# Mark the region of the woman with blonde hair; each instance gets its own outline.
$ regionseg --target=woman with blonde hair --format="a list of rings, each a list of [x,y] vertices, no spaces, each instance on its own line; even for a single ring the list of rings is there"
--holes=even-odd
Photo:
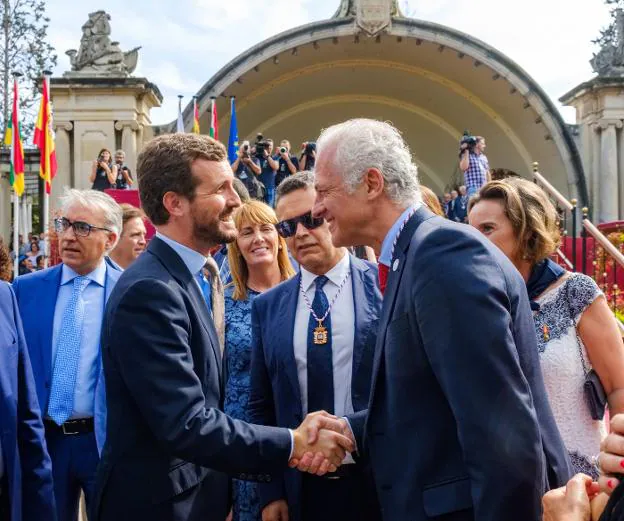
[[[537,345],[549,401],[557,424],[569,453],[574,470],[597,477],[597,471],[592,463],[593,457],[599,453],[601,442],[606,432],[603,418],[605,405],[595,398],[594,391],[605,391],[611,415],[624,412],[624,345],[614,316],[609,307],[603,294],[592,278],[580,273],[569,273],[551,260],[560,242],[559,221],[557,212],[544,191],[534,183],[520,177],[488,182],[470,202],[469,223],[491,240],[513,263],[524,278],[533,311]]]
[[[229,416],[249,422],[247,406],[250,384],[251,338],[251,306],[255,297],[294,275],[294,271],[289,260],[286,243],[278,234],[275,226],[278,221],[273,209],[260,201],[250,200],[236,210],[233,219],[238,232],[238,238],[228,246],[228,259],[233,282],[225,288],[225,349],[224,360],[226,384],[224,410]],[[234,503],[232,515],[233,521],[260,521],[261,511],[255,483],[233,480],[233,495]]]

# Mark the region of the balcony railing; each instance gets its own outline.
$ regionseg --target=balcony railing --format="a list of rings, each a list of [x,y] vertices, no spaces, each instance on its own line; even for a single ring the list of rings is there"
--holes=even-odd
[[[620,289],[624,286],[624,233],[618,226],[611,234],[605,226],[608,236],[589,220],[589,209],[585,207],[579,211],[575,198],[569,201],[539,172],[538,162],[533,164],[533,179],[548,195],[559,213],[562,238],[562,243],[556,254],[556,260],[568,270],[580,272],[592,277],[603,292],[609,305],[618,319],[619,327],[624,334],[624,295]],[[581,224],[579,233],[579,219]]]

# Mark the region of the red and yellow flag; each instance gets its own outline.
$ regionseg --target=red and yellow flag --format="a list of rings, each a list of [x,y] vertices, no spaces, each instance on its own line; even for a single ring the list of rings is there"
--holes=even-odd
[[[192,132],[196,134],[200,134],[199,115],[196,96],[193,100],[194,104],[194,117],[193,128]]]
[[[21,138],[21,131],[19,123],[18,88],[17,80],[14,80],[13,103],[13,108],[11,118],[7,125],[4,144],[10,147],[10,174],[9,181],[17,196],[21,196],[24,191],[24,155],[23,146]]]
[[[211,109],[210,128],[209,135],[215,139],[215,140],[219,140],[218,127],[218,118],[217,113],[216,100],[213,98],[211,102]]]
[[[56,174],[57,166],[54,137],[52,126],[52,114],[49,90],[48,80],[44,77],[43,81],[42,96],[40,108],[34,135],[34,144],[40,149],[40,177],[44,180],[46,193],[50,194],[52,181]]]

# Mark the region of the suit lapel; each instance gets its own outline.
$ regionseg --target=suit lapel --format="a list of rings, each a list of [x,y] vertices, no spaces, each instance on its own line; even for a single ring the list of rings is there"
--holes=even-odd
[[[283,317],[275,316],[280,322],[287,325],[287,327],[282,327],[278,324],[275,330],[282,332],[275,343],[276,347],[282,350],[285,371],[290,382],[298,408],[297,412],[302,415],[303,413],[300,388],[296,361],[294,353],[294,345],[293,341],[294,335],[295,320],[298,301],[301,272],[285,283],[287,287],[282,295],[280,309],[285,310],[287,316]]]
[[[154,237],[150,242],[147,250],[160,259],[163,265],[188,293],[195,308],[199,316],[199,320],[209,337],[211,346],[217,366],[217,370],[220,384],[222,384],[223,377],[221,351],[217,333],[209,313],[206,302],[197,283],[185,264],[178,254],[168,245],[158,237]]]
[[[352,382],[355,381],[358,370],[363,357],[366,346],[366,339],[370,328],[373,311],[371,308],[372,296],[370,293],[365,274],[369,267],[352,256],[351,259],[351,271],[354,306],[354,337],[352,371]]]
[[[382,358],[384,356],[385,340],[387,329],[394,310],[399,285],[405,265],[406,255],[413,236],[420,224],[435,215],[422,205],[414,214],[405,226],[398,239],[395,250],[393,262],[389,272],[387,284],[383,299],[383,303],[378,335],[376,344],[373,368],[373,378],[369,405],[369,409],[372,405],[372,401],[374,397],[377,380]]]
[[[41,352],[47,379],[51,376],[52,366],[52,348],[54,316],[56,303],[61,281],[62,268],[62,264],[49,269],[43,281],[45,286],[40,293],[40,299],[38,305],[40,316],[40,322],[41,326],[39,329]]]

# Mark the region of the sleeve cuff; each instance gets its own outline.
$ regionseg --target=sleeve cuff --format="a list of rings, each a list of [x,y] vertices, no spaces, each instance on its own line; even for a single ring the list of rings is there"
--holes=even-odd
[[[358,450],[356,438],[353,430],[350,423],[349,419],[345,416],[343,417],[342,417],[345,421],[348,427],[351,434],[351,436],[354,442],[355,448],[354,452],[359,452]]]
[[[291,444],[291,448],[289,457],[288,461],[290,461],[292,459],[294,452],[294,434],[292,430],[293,429],[288,429],[289,434],[290,436]]]

